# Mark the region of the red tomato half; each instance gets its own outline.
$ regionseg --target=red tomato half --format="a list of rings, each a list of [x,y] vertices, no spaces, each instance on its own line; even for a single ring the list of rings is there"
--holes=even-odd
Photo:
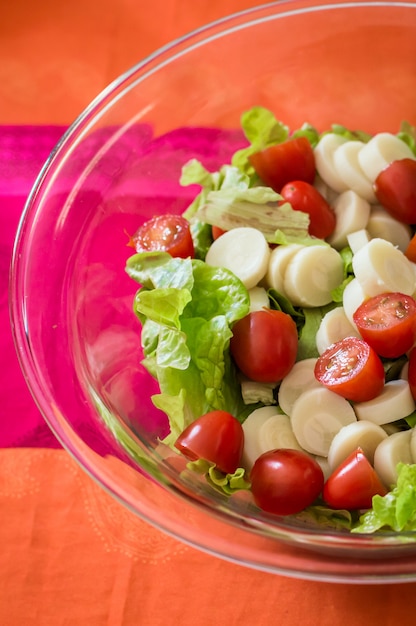
[[[193,461],[203,459],[215,464],[221,472],[233,474],[239,466],[244,446],[244,432],[240,423],[235,417],[226,411],[216,410],[203,415],[190,424],[181,434],[175,442],[175,447],[189,459]]]
[[[250,156],[249,159],[256,172],[266,185],[279,192],[285,184],[293,180],[303,180],[310,183],[314,182],[315,174],[315,162],[314,153],[311,145],[305,137],[298,137],[286,141],[282,143],[271,146]]]
[[[231,353],[238,367],[249,379],[259,382],[277,382],[283,379],[294,365],[296,358],[298,343],[296,324],[288,314],[279,311],[268,309],[264,309],[250,313],[235,323],[232,330],[233,334],[230,344]]]
[[[132,242],[137,252],[142,252],[163,251],[172,255],[170,256],[185,258],[194,256],[194,246],[190,230],[189,222],[183,216],[166,214],[167,215],[156,216],[143,224],[132,237]]]
[[[406,158],[394,161],[383,170],[378,176],[374,184],[374,189],[377,199],[391,215],[402,222],[409,224],[416,224],[416,159]]]
[[[411,296],[395,292],[380,294],[368,299],[362,303],[354,313],[353,318],[362,338],[382,357],[395,358],[405,354],[414,344],[416,340],[416,302]]]
[[[220,236],[226,232],[228,232],[224,230],[219,227],[214,225],[212,227],[212,236],[214,240],[218,239]]]
[[[279,515],[288,515],[298,513],[314,502],[321,492],[324,484],[324,477],[321,467],[314,459],[304,452],[292,449],[276,449],[262,454],[256,461],[250,473],[251,489],[255,503],[264,511]]]
[[[414,235],[413,235],[404,253],[405,255],[411,262],[416,263],[416,234]]]
[[[360,448],[358,448],[332,473],[326,482],[323,489],[323,500],[331,507],[337,509],[347,509],[351,510],[366,509],[372,507],[372,499],[374,495],[384,496],[387,491],[374,469]]]
[[[408,381],[411,392],[414,399],[416,400],[416,348],[414,348],[409,352],[408,367]]]
[[[362,339],[355,337],[348,337],[332,345],[318,357],[315,367],[315,376],[319,382],[332,391],[349,400],[359,402],[371,400],[380,394],[384,385],[384,369],[380,358],[374,350]]]
[[[294,210],[298,210],[308,214],[310,218],[309,230],[309,234],[318,238],[324,239],[332,234],[336,225],[336,217],[334,211],[326,200],[319,191],[308,182],[295,180],[285,185],[280,192],[285,201],[289,202]]]

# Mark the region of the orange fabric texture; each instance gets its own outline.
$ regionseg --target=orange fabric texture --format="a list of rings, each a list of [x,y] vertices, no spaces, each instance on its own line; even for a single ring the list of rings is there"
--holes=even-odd
[[[349,623],[359,626],[393,626],[412,623],[416,584],[368,586],[332,584],[299,580],[255,571],[202,553],[162,534],[123,508],[90,479],[63,450],[5,449],[0,452],[0,585],[0,623],[5,626],[177,626],[201,626],[278,625],[319,624],[323,626],[338,626]]]
[[[0,123],[55,124],[67,124],[73,121],[97,94],[119,75],[160,47],[198,27],[234,12],[263,4],[258,0],[163,0],[74,0],[70,2],[51,0],[1,2],[0,18]]]

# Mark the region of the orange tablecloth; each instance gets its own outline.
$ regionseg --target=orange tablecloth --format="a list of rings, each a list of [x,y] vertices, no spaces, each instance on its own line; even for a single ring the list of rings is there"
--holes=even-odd
[[[300,624],[387,626],[412,623],[416,584],[367,586],[333,584],[305,581],[253,571],[196,551],[163,534],[133,516],[94,484],[62,449],[7,448],[0,451],[0,624],[7,626],[93,626],[174,625],[189,626],[277,624],[288,626]],[[0,124],[69,124],[90,100],[113,78],[159,46],[197,26],[238,9],[260,4],[252,0],[99,0],[74,0],[67,2],[52,0],[16,0],[2,4],[0,27]],[[20,419],[3,412],[0,419]]]
[[[0,454],[0,623],[4,626],[215,626],[265,625],[296,626],[300,624],[330,626],[349,624],[356,626],[394,626],[413,623],[415,585],[344,585],[305,581],[258,572],[202,553],[162,534],[125,510],[90,479],[63,450],[27,449],[5,449]]]

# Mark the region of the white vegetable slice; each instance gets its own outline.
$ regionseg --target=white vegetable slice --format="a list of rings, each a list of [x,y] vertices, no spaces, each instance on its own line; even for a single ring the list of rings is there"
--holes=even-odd
[[[284,283],[284,290],[294,305],[309,307],[316,307],[325,305],[332,301],[331,291],[341,284],[343,277],[343,263],[341,257],[337,251],[329,246],[316,245],[314,246],[304,247],[296,253],[289,262],[286,269]]]
[[[365,145],[362,141],[347,141],[335,150],[333,157],[334,165],[340,177],[348,188],[352,190],[365,200],[371,203],[376,203],[376,198],[372,187],[372,183],[368,178],[362,169],[359,160],[359,154],[361,150]]]
[[[335,201],[332,206],[336,216],[336,225],[334,231],[327,240],[332,246],[339,250],[346,246],[348,242],[347,238],[349,234],[366,228],[370,214],[370,204],[353,190],[348,190],[341,193]]]
[[[261,310],[265,308],[270,308],[270,304],[269,299],[267,292],[265,288],[259,286],[255,286],[248,290],[248,293],[250,301],[250,312]]]
[[[335,150],[348,140],[344,137],[333,133],[328,133],[320,139],[314,150],[316,169],[321,179],[332,189],[339,193],[346,190],[347,186],[340,176],[334,164],[334,156]]]
[[[275,406],[266,406],[256,409],[251,413],[250,413],[242,425],[244,433],[244,445],[242,457],[242,466],[249,470],[253,465],[256,459],[260,456],[261,452],[258,435],[261,425],[271,417],[279,414],[278,408]]]
[[[265,277],[265,281],[269,288],[273,288],[281,294],[286,295],[284,291],[284,279],[286,270],[289,262],[297,252],[304,247],[299,244],[289,244],[285,245],[280,245],[273,249],[270,255],[267,272]]]
[[[375,451],[374,458],[374,469],[387,488],[393,487],[397,480],[397,464],[400,462],[408,464],[412,464],[411,443],[412,430],[405,430],[393,434],[389,436],[379,444]]]
[[[345,426],[336,434],[331,443],[328,454],[328,462],[332,470],[339,466],[353,451],[360,447],[371,464],[373,464],[375,451],[377,447],[388,435],[382,427],[369,421],[362,420],[354,422]]]
[[[416,158],[408,145],[395,135],[387,132],[377,134],[369,140],[360,151],[358,158],[361,167],[367,177],[371,182],[375,181],[380,172],[392,162],[396,160],[407,158]]]
[[[396,248],[392,243],[380,238],[375,238],[370,240],[368,244],[364,246],[353,256],[352,263],[354,273],[362,288],[365,294],[372,296],[387,292],[398,292],[411,295],[415,292],[415,275],[414,270],[410,262],[401,251]]]
[[[314,455],[314,458],[321,468],[323,472],[324,477],[324,481],[326,481],[329,477],[331,475],[332,471],[329,465],[327,457],[323,457],[318,455]]]
[[[336,191],[330,187],[322,180],[318,174],[317,174],[314,181],[313,185],[327,201],[331,206],[339,194]]]
[[[363,290],[360,284],[356,278],[354,278],[345,286],[343,294],[343,307],[345,314],[347,318],[354,328],[357,328],[353,319],[353,315],[357,309],[362,303],[366,299],[366,295]]]
[[[301,394],[294,404],[290,418],[293,431],[300,445],[308,452],[321,456],[327,457],[332,440],[342,427],[357,420],[354,411],[348,400],[323,387],[308,390]]]
[[[258,432],[259,444],[262,453],[279,448],[286,448],[302,450],[294,434],[291,426],[290,419],[287,415],[282,414],[272,416],[262,424]]]
[[[407,360],[406,362],[403,366],[400,372],[400,379],[407,380],[408,382],[408,375],[409,363]]]
[[[374,206],[371,211],[367,225],[367,230],[372,238],[381,238],[387,240],[404,253],[410,241],[412,234],[409,226],[392,217],[382,206]]]
[[[353,253],[354,254],[365,245],[369,242],[371,238],[367,230],[368,229],[361,229],[354,232],[347,234],[347,242]]]
[[[275,383],[266,383],[253,381],[249,379],[244,379],[240,383],[243,401],[246,405],[260,402],[267,406],[272,405],[276,405],[276,401],[274,397],[274,393]]]
[[[353,336],[360,337],[359,333],[349,320],[346,315],[343,307],[337,307],[326,313],[322,319],[316,335],[316,346],[319,354],[321,354],[331,345],[336,342],[349,336]]]
[[[282,381],[279,388],[278,395],[278,403],[280,407],[286,414],[290,416],[295,402],[303,392],[309,389],[321,387],[321,385],[315,377],[314,370],[317,358],[309,358],[296,362],[290,371]]]
[[[370,421],[376,424],[381,425],[394,422],[407,416],[415,410],[415,402],[410,390],[409,384],[406,380],[398,379],[386,383],[382,391],[377,397],[372,400],[354,403],[354,410],[359,420],[363,420]]]
[[[260,231],[251,227],[239,227],[230,230],[214,241],[209,249],[205,260],[208,265],[219,267],[223,267],[232,271],[243,283],[248,290],[254,287],[265,275],[267,270],[270,254],[270,250],[266,239]]]

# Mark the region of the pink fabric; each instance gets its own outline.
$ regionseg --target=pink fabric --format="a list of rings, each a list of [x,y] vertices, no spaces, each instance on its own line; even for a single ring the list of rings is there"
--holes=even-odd
[[[61,126],[0,126],[0,364],[2,376],[0,387],[0,447],[59,447],[59,443],[38,411],[24,380],[13,345],[8,308],[8,276],[13,244],[20,217],[29,193],[42,167],[53,148],[66,130]],[[166,195],[166,190],[178,194],[177,174],[179,158],[181,165],[192,157],[199,158],[210,171],[215,170],[223,163],[228,162],[231,154],[245,143],[242,132],[216,129],[188,128],[178,129],[161,136],[153,136],[151,126],[141,125],[132,128],[107,156],[108,166],[94,179],[97,189],[92,192],[102,193],[108,183],[109,171],[114,185],[114,172],[119,172],[126,163],[135,176],[117,182],[117,191],[122,184],[125,194],[130,190],[125,185],[140,185],[141,193],[164,206],[169,199]],[[110,128],[101,130],[86,141],[74,167],[76,171],[97,150],[97,143],[103,142],[103,134],[114,132]],[[164,173],[163,188],[147,175],[150,166]],[[73,182],[70,168],[68,181],[61,181],[62,193],[67,193]],[[81,424],[86,440],[96,436],[88,430],[88,424]],[[193,194],[188,187],[182,200],[186,204]],[[105,441],[95,441],[96,447],[101,448]]]
[[[66,128],[59,126],[2,126],[0,130],[0,329],[0,369],[1,373],[0,396],[0,447],[26,446],[59,447],[59,444],[47,426],[37,408],[25,383],[14,348],[10,325],[8,306],[8,276],[13,244],[20,217],[28,194],[51,150],[64,132]]]

